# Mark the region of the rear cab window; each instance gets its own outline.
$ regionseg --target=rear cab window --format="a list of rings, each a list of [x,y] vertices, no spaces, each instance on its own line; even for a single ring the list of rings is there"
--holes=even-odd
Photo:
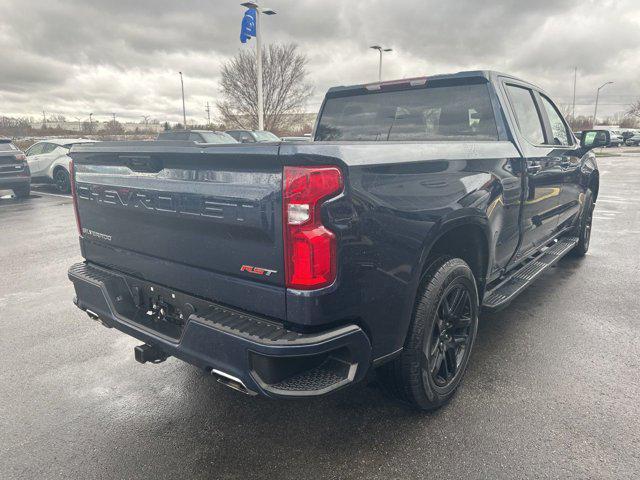
[[[519,130],[523,137],[534,145],[541,145],[545,143],[544,131],[540,116],[534,100],[533,93],[529,88],[508,84],[507,83],[506,88],[513,112],[515,115]]]
[[[494,112],[492,107],[488,83],[450,84],[440,81],[430,84],[428,79],[426,85],[421,87],[391,91],[349,91],[333,96],[329,95],[322,110],[315,137],[316,141],[494,141],[499,139]]]

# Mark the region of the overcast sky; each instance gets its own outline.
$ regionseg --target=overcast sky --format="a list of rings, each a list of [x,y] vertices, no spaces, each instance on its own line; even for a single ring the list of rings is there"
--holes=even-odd
[[[307,111],[315,112],[328,86],[377,81],[377,53],[367,47],[377,43],[395,49],[385,57],[383,76],[387,79],[478,69],[494,69],[518,75],[544,88],[561,104],[572,103],[573,67],[578,66],[577,113],[592,114],[596,87],[607,81],[616,82],[602,91],[600,113],[608,114],[625,109],[625,105],[640,97],[640,1],[520,0],[497,2],[473,0],[348,0],[271,0],[267,5],[278,13],[263,20],[264,42],[296,42],[309,59],[309,79],[316,89]],[[0,115],[42,115],[43,108],[47,113],[65,115],[69,120],[86,118],[91,111],[100,120],[114,113],[121,119],[140,120],[144,114],[163,121],[181,121],[179,69],[184,71],[188,118],[201,123],[205,117],[205,102],[216,103],[220,64],[243,48],[254,48],[253,40],[245,46],[238,41],[243,9],[236,0],[0,0]]]

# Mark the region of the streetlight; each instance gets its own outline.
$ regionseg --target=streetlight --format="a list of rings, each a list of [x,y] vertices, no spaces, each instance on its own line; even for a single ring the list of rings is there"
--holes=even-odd
[[[274,15],[277,13],[271,8],[261,7],[255,2],[245,2],[240,5],[250,9],[254,9],[256,12],[256,52],[257,74],[257,97],[258,106],[258,130],[264,130],[263,96],[262,73],[261,39],[261,25],[260,16],[261,14],[270,15]]]
[[[187,126],[186,121],[186,113],[185,104],[184,87],[183,78],[183,74],[181,71],[177,73],[179,73],[181,82],[182,97],[183,115],[183,123],[184,127],[183,127],[186,131]]]
[[[613,81],[609,81],[600,86],[597,90],[597,92],[595,104],[594,115],[593,119],[592,128],[594,128],[595,127],[597,111],[598,106],[599,94],[600,90],[606,86],[614,83]]]
[[[378,45],[375,45],[370,47],[370,48],[378,51],[379,53],[379,80],[381,83],[382,79],[382,62],[383,52],[389,52],[393,50],[390,48],[384,48]]]

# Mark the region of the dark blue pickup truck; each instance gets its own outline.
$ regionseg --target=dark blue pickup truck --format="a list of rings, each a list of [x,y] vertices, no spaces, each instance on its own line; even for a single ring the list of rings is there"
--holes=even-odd
[[[592,215],[599,188],[599,176],[592,148],[608,143],[607,131],[585,131],[579,144],[551,99],[538,87],[504,74],[482,71],[335,88],[328,91],[318,118],[313,142],[202,146],[178,142],[132,142],[79,145],[73,148],[74,201],[84,262],[72,266],[68,274],[76,289],[75,303],[92,318],[143,341],[134,351],[138,361],[159,363],[171,355],[211,372],[219,381],[242,392],[280,398],[322,395],[364,379],[372,369],[400,398],[422,409],[435,409],[451,398],[466,369],[476,334],[480,309],[495,310],[504,306],[565,254],[584,255],[588,249]]]

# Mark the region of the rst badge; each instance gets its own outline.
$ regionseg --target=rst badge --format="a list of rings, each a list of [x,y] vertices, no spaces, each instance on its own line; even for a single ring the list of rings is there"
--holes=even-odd
[[[240,269],[241,272],[246,272],[258,275],[267,276],[278,273],[276,272],[278,271],[252,266],[246,265],[242,265]]]

